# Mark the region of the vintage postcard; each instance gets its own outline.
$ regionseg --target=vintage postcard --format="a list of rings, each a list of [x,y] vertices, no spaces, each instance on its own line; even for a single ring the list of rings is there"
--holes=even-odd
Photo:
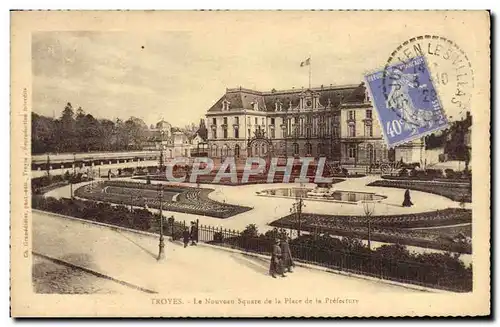
[[[482,316],[490,314],[490,15],[487,11],[15,11],[11,12],[11,314],[15,317],[355,317]]]

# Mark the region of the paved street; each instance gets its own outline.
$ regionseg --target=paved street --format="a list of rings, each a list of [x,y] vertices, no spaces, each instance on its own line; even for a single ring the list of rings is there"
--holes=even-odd
[[[166,261],[159,263],[156,259],[158,240],[149,236],[114,230],[108,228],[54,216],[50,214],[34,211],[33,216],[33,250],[43,255],[86,268],[145,289],[161,293],[168,292],[186,295],[204,293],[212,295],[223,294],[263,295],[271,291],[275,294],[303,294],[306,290],[319,289],[326,294],[366,292],[417,292],[409,289],[380,282],[339,275],[308,268],[297,267],[294,273],[284,278],[273,279],[268,274],[269,261],[201,245],[184,248],[180,245],[166,242]],[[138,292],[120,285],[109,290],[115,292]],[[95,283],[96,281],[89,278],[82,283]],[[106,286],[101,285],[94,288],[107,290]],[[38,284],[37,289],[44,288]],[[107,286],[112,281],[106,281]]]

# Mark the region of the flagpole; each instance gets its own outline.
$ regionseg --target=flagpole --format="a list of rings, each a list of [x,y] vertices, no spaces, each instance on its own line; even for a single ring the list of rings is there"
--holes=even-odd
[[[309,57],[309,89],[311,89],[311,75],[312,67],[311,58],[311,54]]]

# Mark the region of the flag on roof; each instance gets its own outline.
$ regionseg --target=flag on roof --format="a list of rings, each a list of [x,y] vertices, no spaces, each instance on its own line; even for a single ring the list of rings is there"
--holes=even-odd
[[[306,66],[310,65],[310,58],[305,59],[307,60],[301,62],[300,67]]]

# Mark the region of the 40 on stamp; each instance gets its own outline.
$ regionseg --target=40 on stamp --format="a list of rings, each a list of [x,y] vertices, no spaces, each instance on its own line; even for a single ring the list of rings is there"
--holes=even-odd
[[[436,89],[433,84],[424,56],[418,56],[404,62],[388,66],[381,70],[365,75],[366,83],[375,107],[387,146],[391,148],[398,145],[420,138],[426,135],[448,127],[448,120],[439,99]]]

